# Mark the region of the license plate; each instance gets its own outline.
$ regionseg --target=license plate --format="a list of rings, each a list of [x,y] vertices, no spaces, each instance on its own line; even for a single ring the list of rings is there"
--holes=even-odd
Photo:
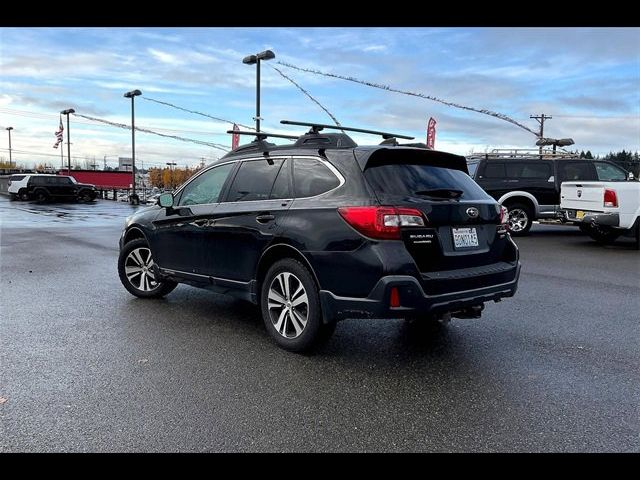
[[[576,210],[576,219],[583,219],[585,215],[585,212],[583,211],[578,210],[577,212]]]
[[[475,226],[470,228],[452,228],[453,237],[454,243],[454,248],[459,248],[478,247],[479,245],[477,233]]]

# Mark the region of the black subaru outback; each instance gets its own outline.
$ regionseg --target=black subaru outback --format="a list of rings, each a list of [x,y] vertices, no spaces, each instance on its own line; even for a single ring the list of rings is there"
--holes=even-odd
[[[241,146],[198,173],[171,194],[161,196],[157,205],[129,217],[120,240],[119,276],[127,291],[141,298],[156,298],[170,293],[179,282],[228,294],[259,304],[267,330],[281,347],[294,351],[307,350],[330,336],[338,320],[346,318],[403,318],[422,321],[480,317],[485,302],[515,295],[520,269],[518,250],[506,228],[506,211],[468,176],[466,158],[417,146],[398,145],[396,138],[412,138],[378,132],[386,139],[380,145],[359,147],[346,133],[322,133],[333,126],[282,121],[291,124],[311,126],[311,130],[288,145],[276,145],[265,140],[270,136],[261,132],[252,143]]]

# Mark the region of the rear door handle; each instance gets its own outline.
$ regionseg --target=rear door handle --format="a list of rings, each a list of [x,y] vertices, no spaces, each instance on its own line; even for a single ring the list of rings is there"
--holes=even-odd
[[[261,214],[257,216],[256,217],[256,221],[259,223],[266,223],[274,220],[275,218],[275,216],[271,214]]]

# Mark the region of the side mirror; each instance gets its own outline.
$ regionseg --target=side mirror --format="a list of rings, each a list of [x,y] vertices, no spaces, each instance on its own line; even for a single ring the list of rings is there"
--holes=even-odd
[[[161,207],[168,208],[173,207],[174,197],[173,199],[173,194],[169,193],[166,193],[159,196],[158,203]]]

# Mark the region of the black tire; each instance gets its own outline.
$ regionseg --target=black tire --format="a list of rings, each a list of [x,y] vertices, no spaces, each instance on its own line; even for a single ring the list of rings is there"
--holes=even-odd
[[[34,198],[38,203],[42,203],[46,202],[49,198],[49,194],[44,190],[40,189],[41,190],[36,190],[34,193]]]
[[[27,192],[25,190],[21,190],[18,194],[19,199],[23,201],[25,201],[29,200],[29,196]]]
[[[120,252],[118,260],[118,272],[120,280],[123,285],[131,294],[140,298],[159,298],[165,296],[176,288],[177,283],[171,281],[165,280],[158,282],[155,281],[153,273],[149,274],[153,270],[147,270],[149,261],[152,261],[151,251],[145,239],[135,239],[125,244]],[[144,266],[139,268],[145,269],[138,274],[133,273],[128,278],[126,268],[128,267],[135,268],[142,263],[136,261],[137,257],[141,258]],[[148,251],[148,258],[141,249]],[[138,255],[134,254],[130,255],[138,249]],[[145,289],[148,285],[149,289]]]
[[[608,227],[594,225],[590,225],[587,231],[587,233],[592,239],[601,244],[611,244],[620,236],[622,232]]]
[[[528,235],[534,219],[534,213],[529,205],[522,203],[510,203],[504,206],[508,209],[509,221],[509,231],[512,236],[521,236]]]
[[[636,226],[635,231],[636,229],[635,240],[635,248],[636,250],[640,250],[640,219],[637,219],[636,222]]]
[[[94,200],[95,198],[91,191],[89,190],[81,190],[83,191],[79,192],[78,199],[81,202],[88,203]]]
[[[260,304],[264,323],[268,332],[281,348],[294,352],[303,352],[308,351],[327,341],[335,329],[335,321],[323,324],[318,288],[312,275],[304,265],[295,259],[287,258],[278,261],[271,266],[266,275],[261,287]],[[305,295],[307,301],[295,305]],[[301,285],[303,291],[296,295]],[[283,282],[289,283],[283,289]],[[273,301],[269,302],[270,293]],[[306,323],[301,322],[306,316]]]

